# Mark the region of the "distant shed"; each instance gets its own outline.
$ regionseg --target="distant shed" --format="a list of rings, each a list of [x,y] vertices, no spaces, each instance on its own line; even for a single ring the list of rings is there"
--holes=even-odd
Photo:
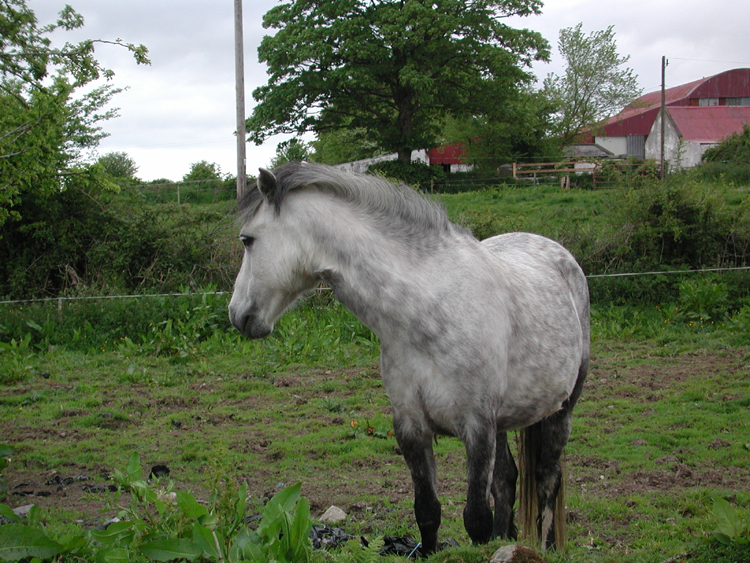
[[[661,91],[655,91],[642,96],[615,116],[606,121],[601,132],[588,139],[618,156],[646,157],[646,144],[654,144],[647,140],[660,113]],[[665,106],[670,109],[678,107],[750,107],[750,69],[735,69],[665,90]],[[719,138],[711,138],[710,142],[718,142]],[[719,112],[705,114],[718,116]],[[727,128],[717,128],[716,133]]]
[[[432,149],[428,151],[428,161],[430,165],[439,165],[443,167],[446,172],[450,173],[459,172],[463,172],[471,170],[473,166],[465,162],[466,151],[463,143],[459,142],[453,144],[445,145]]]
[[[700,164],[704,152],[709,148],[716,145],[721,139],[741,130],[745,124],[750,125],[750,104],[742,106],[717,105],[713,106],[680,106],[670,107],[666,109],[664,156],[671,168],[688,168]],[[658,114],[645,145],[645,157],[658,160],[661,156],[661,120]]]

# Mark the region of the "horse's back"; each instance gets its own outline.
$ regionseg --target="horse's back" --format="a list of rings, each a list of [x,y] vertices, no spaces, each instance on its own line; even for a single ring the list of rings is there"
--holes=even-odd
[[[567,285],[573,299],[585,338],[589,339],[589,302],[588,285],[584,273],[572,254],[559,243],[543,236],[524,232],[514,232],[490,237],[480,243],[499,258],[507,259],[517,265],[523,263],[532,266],[546,266],[559,273]]]
[[[563,246],[554,241],[541,236],[527,233],[509,233],[484,240],[481,244],[496,258],[504,279],[510,284],[506,289],[512,297],[510,304],[513,323],[513,341],[509,348],[509,381],[508,394],[521,404],[528,403],[527,408],[541,397],[534,392],[534,388],[558,389],[560,401],[576,400],[586,373],[590,349],[589,306],[588,288],[585,275],[575,259]],[[548,414],[560,408],[562,402]]]

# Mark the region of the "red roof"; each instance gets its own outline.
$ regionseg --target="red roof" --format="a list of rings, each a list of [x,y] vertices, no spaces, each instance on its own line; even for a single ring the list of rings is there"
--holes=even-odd
[[[715,143],[733,133],[742,131],[743,124],[750,124],[750,106],[717,106],[709,107],[673,106],[667,110],[683,139],[687,141],[709,143]]]
[[[694,99],[713,98],[750,97],[750,69],[734,69],[719,74],[674,87],[665,90],[665,102],[668,107],[683,106],[689,106]],[[657,116],[661,102],[661,91],[656,91],[644,95],[624,109],[618,114],[605,122],[604,130],[606,136],[648,135],[651,127]]]

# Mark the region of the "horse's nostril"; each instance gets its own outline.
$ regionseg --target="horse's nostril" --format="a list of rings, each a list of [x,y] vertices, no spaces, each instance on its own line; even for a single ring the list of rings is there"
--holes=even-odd
[[[230,306],[229,311],[230,322],[234,327],[246,337],[251,339],[262,338],[269,335],[272,329],[265,323],[258,314],[258,309],[254,306],[245,312],[241,312]]]

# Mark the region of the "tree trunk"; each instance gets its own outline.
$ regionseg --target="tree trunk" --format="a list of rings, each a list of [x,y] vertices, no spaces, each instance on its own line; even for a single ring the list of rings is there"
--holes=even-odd
[[[411,156],[412,150],[409,148],[400,148],[398,151],[398,160],[405,163],[410,163],[411,161]]]

